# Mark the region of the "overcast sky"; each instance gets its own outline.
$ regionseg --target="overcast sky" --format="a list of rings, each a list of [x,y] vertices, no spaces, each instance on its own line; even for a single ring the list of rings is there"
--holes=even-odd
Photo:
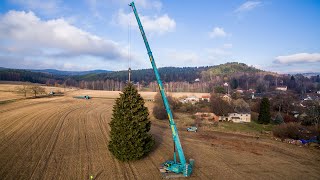
[[[214,0],[201,1],[189,0],[184,1],[158,0],[136,0],[135,3],[145,30],[158,67],[169,66],[211,66],[233,61],[242,62],[266,70],[270,70],[282,73],[295,72],[320,72],[320,0],[282,0],[254,1],[234,0],[230,1]],[[82,70],[104,69],[109,70],[126,70],[130,64],[133,69],[151,68],[145,47],[132,12],[128,5],[129,0],[1,0],[0,5],[0,67],[37,69]]]

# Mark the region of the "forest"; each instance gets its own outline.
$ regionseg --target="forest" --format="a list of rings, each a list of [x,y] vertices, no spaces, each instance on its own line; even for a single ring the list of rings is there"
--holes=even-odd
[[[259,93],[271,91],[280,86],[286,86],[290,89],[300,93],[305,93],[320,90],[320,80],[319,75],[315,76],[307,77],[301,74],[292,75],[286,74],[280,74],[264,71],[242,63],[233,62],[215,66],[197,67],[167,67],[159,68],[159,72],[162,80],[167,91],[174,92],[200,92],[225,91],[224,83],[228,83],[230,90],[235,89],[240,89],[245,90],[254,89]],[[128,71],[118,71],[102,73],[96,73],[81,75],[65,75],[49,73],[35,72],[24,70],[0,68],[0,81],[24,81],[45,84],[49,86],[71,86],[83,89],[104,90],[121,90],[128,79]],[[142,69],[140,70],[132,70],[131,80],[135,83],[139,90],[152,91],[156,91],[158,86],[152,69]]]

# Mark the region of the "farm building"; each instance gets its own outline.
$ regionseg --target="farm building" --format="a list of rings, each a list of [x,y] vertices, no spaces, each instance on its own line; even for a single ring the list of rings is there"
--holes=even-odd
[[[200,99],[203,101],[205,101],[209,102],[210,100],[210,96],[202,96]]]
[[[277,89],[275,90],[283,91],[287,91],[287,86],[280,86],[275,88]]]
[[[195,96],[190,96],[184,99],[180,100],[180,102],[185,103],[189,103],[196,104],[194,103],[199,102],[199,98]]]
[[[240,94],[244,93],[244,90],[240,89],[239,89],[236,90],[237,93],[242,93]]]
[[[251,114],[247,113],[229,113],[228,116],[221,116],[219,117],[219,121],[231,121],[236,123],[251,122]]]

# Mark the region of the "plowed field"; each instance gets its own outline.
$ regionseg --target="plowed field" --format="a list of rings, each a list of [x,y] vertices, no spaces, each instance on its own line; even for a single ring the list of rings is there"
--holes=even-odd
[[[109,127],[114,99],[94,98],[90,100],[76,99],[69,97],[58,97],[24,100],[0,105],[0,179],[65,179],[90,179],[90,175],[95,179],[161,179],[158,167],[164,161],[171,158],[173,149],[170,129],[166,122],[152,121],[152,133],[156,140],[156,146],[151,154],[144,159],[134,162],[125,163],[117,161],[110,153],[107,148],[109,137]],[[184,128],[180,127],[179,131],[186,157],[195,159],[195,168],[191,179],[320,179],[320,155],[319,150],[310,148],[300,147],[262,138],[258,140],[253,137],[222,133],[200,131],[196,133],[186,132]],[[152,102],[148,102],[148,106],[152,106]]]

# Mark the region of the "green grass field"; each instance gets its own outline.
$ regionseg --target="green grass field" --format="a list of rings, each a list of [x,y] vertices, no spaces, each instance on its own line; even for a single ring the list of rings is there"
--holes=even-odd
[[[219,131],[228,132],[239,133],[252,134],[256,135],[263,134],[267,134],[271,133],[273,127],[274,126],[270,124],[268,125],[259,124],[255,122],[245,123],[237,123],[223,122],[219,122],[218,126],[213,128],[214,130]]]

